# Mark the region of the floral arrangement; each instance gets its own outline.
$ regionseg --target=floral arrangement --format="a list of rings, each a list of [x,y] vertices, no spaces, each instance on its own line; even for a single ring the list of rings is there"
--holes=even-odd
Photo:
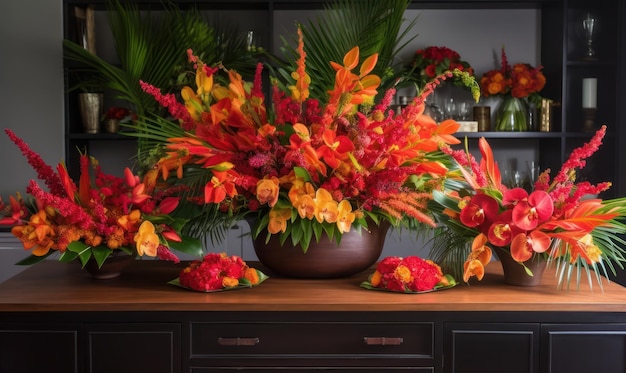
[[[625,261],[623,241],[618,235],[626,232],[626,225],[622,222],[626,216],[626,199],[621,198],[608,200],[586,197],[601,193],[612,186],[608,181],[594,185],[586,181],[576,182],[576,170],[585,167],[586,159],[599,149],[606,131],[604,125],[587,144],[574,150],[554,178],[550,178],[550,170],[543,171],[535,182],[530,193],[522,188],[509,189],[502,184],[500,171],[494,159],[491,148],[484,138],[479,139],[479,147],[482,157],[479,165],[470,154],[460,151],[450,153],[458,162],[465,181],[465,187],[447,192],[434,191],[434,199],[440,208],[436,208],[440,220],[453,236],[460,236],[472,241],[470,250],[463,267],[463,279],[466,283],[474,275],[480,280],[484,273],[484,266],[490,262],[493,246],[502,255],[508,255],[525,268],[529,276],[534,275],[524,264],[531,260],[545,260],[556,263],[560,286],[569,281],[574,273],[581,274],[573,267],[592,269],[601,285],[601,274],[607,275],[609,270],[615,274],[615,266],[622,268]],[[447,245],[456,240],[448,236],[442,236]]]
[[[123,107],[119,107],[113,106],[108,109],[103,115],[103,119],[107,120],[108,119],[114,119],[118,120],[122,122],[130,121],[136,117],[129,109]]]
[[[208,292],[256,286],[268,277],[257,269],[249,267],[241,257],[237,256],[228,256],[224,253],[209,253],[201,260],[195,260],[188,266],[181,271],[178,279],[174,280],[170,283],[183,287],[197,291]]]
[[[434,189],[439,188],[447,172],[450,158],[440,150],[460,141],[453,136],[459,125],[450,119],[439,124],[424,114],[424,99],[441,80],[451,77],[453,73],[446,73],[427,86],[423,93],[399,114],[389,108],[396,90],[390,89],[379,103],[373,103],[381,78],[370,73],[377,63],[377,55],[366,57],[361,64],[358,46],[347,52],[342,63],[329,62],[336,73],[334,87],[328,87],[328,97],[310,98],[308,87],[313,77],[307,73],[303,36],[299,31],[299,57],[296,70],[291,73],[292,81],[285,85],[273,78],[273,111],[266,109],[261,80],[262,65],[258,65],[253,83],[243,81],[235,71],[206,65],[189,51],[189,58],[196,70],[196,87],[184,87],[181,93],[182,103],[173,95],[163,95],[157,87],[142,81],[143,89],[154,96],[176,120],[170,121],[163,118],[144,119],[135,135],[153,141],[155,145],[149,155],[165,179],[174,186],[183,180],[193,188],[183,201],[199,206],[198,232],[224,227],[245,217],[256,218],[253,236],[279,234],[282,243],[289,238],[306,251],[314,236],[317,240],[323,233],[340,241],[342,233],[384,221],[413,228],[423,225],[433,226],[434,222],[426,207]],[[229,75],[227,83],[219,84],[218,75],[223,70]],[[154,149],[162,150],[156,157]]]
[[[541,97],[539,93],[544,87],[546,83],[546,76],[541,72],[542,66],[534,67],[528,64],[522,63],[518,63],[511,66],[508,61],[504,48],[501,49],[501,68],[488,71],[481,77],[480,82],[481,92],[483,97],[487,97],[495,95],[509,95],[516,98],[527,98],[531,101],[537,103],[541,102]]]
[[[416,256],[409,256],[404,258],[396,256],[391,256],[383,259],[377,264],[375,272],[369,277],[368,281],[363,282],[360,286],[370,289],[377,289],[407,293],[419,293],[448,288],[456,285],[454,278],[449,275],[444,275],[440,266],[430,260],[425,260]]]
[[[22,152],[50,191],[45,190],[34,180],[29,181],[26,191],[34,198],[27,204],[20,195],[10,197],[10,209],[4,209],[5,215],[0,222],[11,226],[11,233],[22,242],[25,250],[31,250],[31,255],[17,264],[32,264],[40,261],[54,253],[60,253],[59,261],[69,262],[79,259],[83,266],[92,258],[96,259],[99,268],[110,256],[122,253],[140,256],[144,255],[177,261],[177,256],[169,249],[173,248],[200,257],[203,251],[198,240],[179,234],[187,219],[171,216],[178,205],[180,198],[173,195],[174,190],[157,183],[157,171],[147,173],[142,180],[126,167],[123,178],[103,173],[96,160],[84,154],[80,155],[81,175],[77,186],[73,181],[62,163],[55,170],[44,162],[27,144],[12,131],[7,128],[6,133]]]
[[[439,76],[447,71],[454,71],[455,69],[466,73],[470,76],[474,76],[474,71],[470,64],[466,61],[461,60],[459,53],[447,47],[441,46],[431,46],[417,50],[409,67],[412,76],[420,88],[424,87],[429,83],[433,81]],[[458,85],[464,84],[461,79],[455,77],[451,81]]]

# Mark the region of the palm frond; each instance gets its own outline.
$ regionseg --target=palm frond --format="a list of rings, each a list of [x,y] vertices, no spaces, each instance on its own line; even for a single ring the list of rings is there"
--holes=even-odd
[[[379,61],[372,73],[380,76],[383,81],[381,87],[386,88],[394,83],[395,74],[392,67],[397,54],[415,35],[400,45],[400,40],[407,37],[416,20],[412,20],[407,28],[401,32],[405,12],[411,0],[338,0],[327,4],[322,15],[302,25],[307,57],[307,68],[309,75],[313,77],[310,88],[312,97],[321,98],[326,97],[326,90],[334,86],[335,72],[330,66],[329,61],[341,62],[345,53],[359,45],[361,60],[375,53],[379,53]],[[286,65],[280,68],[293,70],[299,54],[294,46],[285,40],[282,50],[287,60]]]

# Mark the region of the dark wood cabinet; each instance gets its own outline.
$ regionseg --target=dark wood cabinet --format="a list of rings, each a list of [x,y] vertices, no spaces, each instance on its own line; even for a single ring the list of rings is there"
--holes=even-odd
[[[87,323],[82,325],[82,333],[85,339],[86,350],[85,354],[86,366],[85,371],[93,373],[131,373],[144,371],[154,373],[181,373],[181,354],[180,350],[181,340],[180,323]]]
[[[7,323],[4,317],[0,316],[0,372],[36,373],[48,371],[74,373],[85,371],[80,367],[80,358],[78,337],[79,333],[76,326],[60,325],[54,323],[54,321],[38,324]]]
[[[392,371],[444,373],[483,372],[544,373],[623,372],[626,365],[626,289],[615,283],[605,284],[603,293],[582,283],[580,291],[565,292],[556,289],[553,269],[548,270],[541,285],[529,288],[504,285],[500,268],[495,264],[488,267],[484,281],[437,292],[413,295],[366,290],[358,286],[371,271],[343,279],[307,280],[272,277],[257,288],[215,293],[197,293],[167,284],[181,269],[180,265],[156,261],[136,261],[118,279],[95,281],[80,273],[81,268],[47,260],[0,284],[0,372],[190,372],[271,371],[325,372]]]
[[[540,346],[539,333],[540,325],[536,323],[468,323],[449,323],[445,325],[444,352],[446,356],[444,367],[444,372],[457,373],[471,373],[475,372],[494,373],[506,372],[511,373],[531,373],[539,371],[539,358]]]

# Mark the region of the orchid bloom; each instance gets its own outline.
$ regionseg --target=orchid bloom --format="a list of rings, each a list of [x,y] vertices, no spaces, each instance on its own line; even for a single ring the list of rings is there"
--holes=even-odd
[[[150,256],[155,257],[157,254],[157,249],[159,245],[159,238],[156,233],[154,225],[149,221],[146,220],[141,224],[137,233],[135,234],[134,239],[136,243],[136,247],[138,255],[143,256],[144,254]]]
[[[522,263],[532,258],[535,253],[543,253],[548,250],[552,241],[551,237],[547,234],[539,230],[534,230],[529,233],[519,233],[511,240],[510,249],[511,257],[516,261]]]
[[[552,215],[554,211],[554,207],[553,200],[547,192],[539,190],[535,190],[529,195],[527,200],[523,200],[518,202],[513,209],[512,215],[512,219],[516,226],[524,230],[533,230],[541,223],[547,221]]]
[[[354,221],[356,216],[354,212],[352,212],[352,206],[348,200],[342,200],[338,205],[338,210],[337,225],[341,233],[345,233],[350,231],[351,226]]]
[[[337,202],[333,199],[330,192],[323,188],[319,188],[316,193],[315,202],[316,206],[315,213],[316,218],[319,223],[321,223],[325,221],[329,223],[334,223],[337,221],[338,213],[338,206]]]
[[[484,194],[479,193],[472,197],[471,201],[460,211],[460,221],[466,226],[472,228],[474,227],[489,226],[493,220],[497,215],[499,207],[497,202],[494,198]]]
[[[472,243],[471,251],[468,256],[464,264],[464,271],[463,278],[466,283],[472,276],[476,276],[480,281],[484,276],[484,266],[490,262],[492,255],[491,249],[486,245],[488,241],[487,236],[481,233],[475,237]]]
[[[272,234],[276,234],[281,232],[285,233],[287,226],[287,222],[291,217],[291,209],[272,208],[269,212],[269,216],[268,231]]]
[[[256,192],[256,196],[260,204],[268,204],[268,206],[273,207],[277,203],[279,196],[279,180],[275,176],[268,178],[259,180],[257,183]]]

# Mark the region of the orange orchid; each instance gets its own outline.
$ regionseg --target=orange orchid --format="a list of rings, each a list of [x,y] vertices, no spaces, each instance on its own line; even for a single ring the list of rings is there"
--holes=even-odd
[[[233,179],[233,173],[228,171],[213,171],[213,175],[210,181],[205,185],[204,194],[205,203],[218,203],[223,201],[227,197],[234,197],[237,193]]]
[[[470,277],[475,276],[480,280],[482,280],[484,273],[484,266],[490,262],[492,254],[491,249],[486,245],[488,241],[487,237],[483,234],[479,234],[474,239],[472,243],[471,251],[466,260],[464,266],[464,271],[463,278],[465,282],[468,282]]]
[[[159,239],[156,233],[154,225],[148,221],[144,221],[140,226],[138,231],[134,238],[136,242],[136,248],[139,255],[146,255],[150,256],[155,257],[157,253],[157,249],[159,245]]]

